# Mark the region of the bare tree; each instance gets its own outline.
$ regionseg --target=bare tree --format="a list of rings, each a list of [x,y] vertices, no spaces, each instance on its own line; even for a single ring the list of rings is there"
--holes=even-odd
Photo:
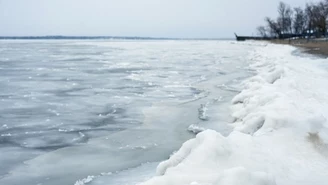
[[[316,7],[317,11],[317,20],[316,25],[317,23],[318,30],[322,35],[326,36],[327,28],[328,9],[328,3],[326,3],[327,1],[325,2],[319,2]]]
[[[257,27],[258,36],[259,35],[263,37],[267,37],[268,35],[267,36],[267,31],[265,27],[264,26],[261,26]]]
[[[278,23],[271,19],[272,18],[266,17],[265,20],[268,26],[269,30],[270,36],[276,37],[280,35],[281,31],[281,29]]]
[[[277,23],[279,24],[279,28],[280,26],[282,32],[287,33],[291,33],[292,31],[292,19],[293,11],[290,6],[283,2],[280,2],[278,6],[278,14]]]
[[[298,7],[296,8],[294,8],[294,13],[295,11],[293,22],[293,30],[295,34],[301,34],[305,32],[306,32],[307,22],[307,18],[305,13],[302,8]]]
[[[291,34],[303,34],[309,30],[313,31],[314,35],[318,37],[324,36],[328,36],[327,34],[328,28],[328,0],[321,0],[320,2],[314,3],[307,3],[304,9],[297,7],[293,9],[287,4],[283,2],[280,2],[277,9],[278,13],[278,17],[275,19],[268,18],[264,18],[267,25],[266,27],[261,26],[256,29],[258,33],[263,36],[267,35],[275,37],[286,38],[294,35]]]
[[[320,2],[316,4],[307,4],[305,10],[306,14],[308,18],[308,28],[309,30],[313,30],[316,34],[317,37],[324,35],[326,35],[327,29],[328,8],[328,1],[323,1],[325,2]]]
[[[310,30],[314,30],[315,24],[315,13],[314,6],[313,4],[309,4],[307,3],[305,8],[305,12],[307,17],[307,29]]]

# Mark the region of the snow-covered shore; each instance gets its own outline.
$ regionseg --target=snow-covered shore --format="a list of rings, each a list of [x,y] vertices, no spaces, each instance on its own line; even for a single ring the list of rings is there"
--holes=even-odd
[[[257,47],[246,59],[251,70],[255,70],[257,75],[246,80],[241,84],[244,90],[232,99],[231,114],[235,119],[233,132],[226,138],[214,130],[201,131],[196,137],[184,143],[180,149],[167,160],[159,164],[157,168],[157,176],[141,184],[144,185],[207,185],[211,184],[220,185],[307,185],[311,184],[324,185],[328,183],[328,72],[328,61],[324,59],[313,59],[292,55],[295,48],[290,46],[269,44],[264,43],[262,47]]]

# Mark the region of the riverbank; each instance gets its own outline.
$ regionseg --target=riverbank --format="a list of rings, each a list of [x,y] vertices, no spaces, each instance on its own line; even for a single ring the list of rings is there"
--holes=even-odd
[[[328,42],[325,40],[320,40],[314,41],[312,40],[308,42],[306,39],[299,39],[295,40],[272,40],[271,42],[275,44],[286,44],[294,46],[299,48],[306,53],[311,54],[313,54],[321,57],[326,58],[328,57]]]

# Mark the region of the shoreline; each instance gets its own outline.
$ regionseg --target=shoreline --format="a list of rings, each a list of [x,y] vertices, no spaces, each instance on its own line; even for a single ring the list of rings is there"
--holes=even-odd
[[[320,57],[321,58],[328,58],[328,41],[323,40],[321,41],[315,41],[313,40],[308,42],[306,39],[299,39],[295,40],[273,40],[269,42],[275,44],[279,44],[290,45],[299,48],[302,52]]]
[[[328,154],[327,139],[328,130],[326,130],[328,113],[326,109],[328,104],[327,92],[324,84],[327,84],[328,75],[326,70],[321,66],[327,62],[322,58],[309,63],[308,58],[292,54],[295,48],[289,46],[288,41],[283,45],[258,43],[246,57],[249,62],[250,69],[256,71],[255,75],[242,82],[243,90],[231,100],[231,116],[237,120],[233,123],[234,129],[227,137],[213,130],[207,130],[200,133],[193,139],[186,141],[178,151],[171,155],[169,159],[160,163],[157,168],[156,176],[141,184],[146,185],[185,184],[237,184],[241,182],[245,184],[260,185],[290,184],[307,185],[313,183],[320,185],[325,185],[327,177],[326,169],[328,168],[327,158]],[[308,177],[309,173],[314,175]]]

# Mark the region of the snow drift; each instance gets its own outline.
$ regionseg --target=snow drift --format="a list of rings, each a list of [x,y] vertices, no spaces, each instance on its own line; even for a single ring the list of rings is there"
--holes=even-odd
[[[194,138],[184,143],[180,149],[167,160],[159,164],[157,168],[157,176],[141,184],[144,185],[207,185],[211,184],[218,185],[307,185],[311,184],[322,185],[328,184],[328,124],[327,120],[328,114],[328,82],[327,59],[313,59],[292,55],[295,47],[269,44],[264,44],[259,46],[246,57],[251,70],[256,71],[256,75],[246,80],[241,84],[245,90],[233,98],[231,106],[234,130],[229,136],[225,137],[213,130],[207,130],[200,133]]]

